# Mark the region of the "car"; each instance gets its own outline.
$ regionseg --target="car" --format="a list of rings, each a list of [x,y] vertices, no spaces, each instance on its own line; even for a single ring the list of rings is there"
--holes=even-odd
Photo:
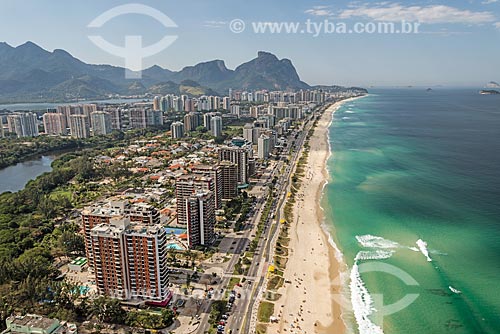
[[[241,293],[238,293],[237,296],[237,298],[241,298]]]

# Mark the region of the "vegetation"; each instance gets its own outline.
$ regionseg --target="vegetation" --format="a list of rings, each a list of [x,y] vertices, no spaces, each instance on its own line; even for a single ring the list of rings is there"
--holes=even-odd
[[[273,315],[274,311],[274,303],[264,301],[259,304],[257,317],[259,322],[268,323],[270,322],[270,317]]]
[[[227,301],[221,300],[217,300],[212,302],[210,313],[209,321],[210,325],[214,328],[216,328],[219,320],[221,319],[222,315],[226,313],[227,307]]]

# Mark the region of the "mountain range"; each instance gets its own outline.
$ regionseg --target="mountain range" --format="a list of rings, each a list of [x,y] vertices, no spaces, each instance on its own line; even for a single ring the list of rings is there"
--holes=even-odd
[[[169,93],[184,94],[195,96],[225,94],[229,88],[253,90],[260,89],[275,90],[298,89],[307,89],[312,87],[301,80],[290,59],[279,59],[273,54],[261,51],[256,58],[240,65],[233,70],[227,68],[223,60],[213,60],[186,67],[179,71],[172,71],[155,65],[142,71],[142,79],[125,79],[125,68],[115,66],[88,64],[74,57],[66,51],[57,49],[52,52],[45,50],[31,41],[15,47],[0,41],[0,102],[72,101],[78,99],[96,99],[119,95],[165,94]]]

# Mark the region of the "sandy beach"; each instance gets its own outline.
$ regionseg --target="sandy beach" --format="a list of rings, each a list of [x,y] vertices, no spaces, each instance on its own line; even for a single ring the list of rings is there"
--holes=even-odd
[[[329,177],[325,167],[330,154],[328,140],[328,130],[333,114],[348,99],[334,104],[322,115],[310,140],[310,151],[304,179],[301,188],[297,194],[297,201],[293,211],[294,220],[289,233],[290,241],[288,264],[283,278],[292,283],[286,283],[278,292],[283,296],[276,302],[275,315],[279,317],[278,323],[270,325],[267,333],[302,333],[337,334],[345,332],[345,325],[341,318],[342,311],[340,305],[334,301],[334,295],[339,293],[337,286],[333,286],[331,282],[338,277],[344,265],[338,261],[335,255],[335,250],[329,243],[329,237],[322,228],[323,218],[323,211],[320,206],[323,188]]]

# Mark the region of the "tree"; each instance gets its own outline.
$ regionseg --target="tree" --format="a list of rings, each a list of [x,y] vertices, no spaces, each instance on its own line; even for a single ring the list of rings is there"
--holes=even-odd
[[[85,252],[85,248],[84,239],[82,235],[72,232],[68,231],[64,231],[61,235],[58,240],[58,246],[64,251],[67,256],[75,255],[83,255]]]
[[[105,297],[100,297],[94,300],[91,307],[92,313],[100,322],[112,323],[117,324],[123,324],[126,316],[126,312],[122,308],[118,299],[112,299]]]

